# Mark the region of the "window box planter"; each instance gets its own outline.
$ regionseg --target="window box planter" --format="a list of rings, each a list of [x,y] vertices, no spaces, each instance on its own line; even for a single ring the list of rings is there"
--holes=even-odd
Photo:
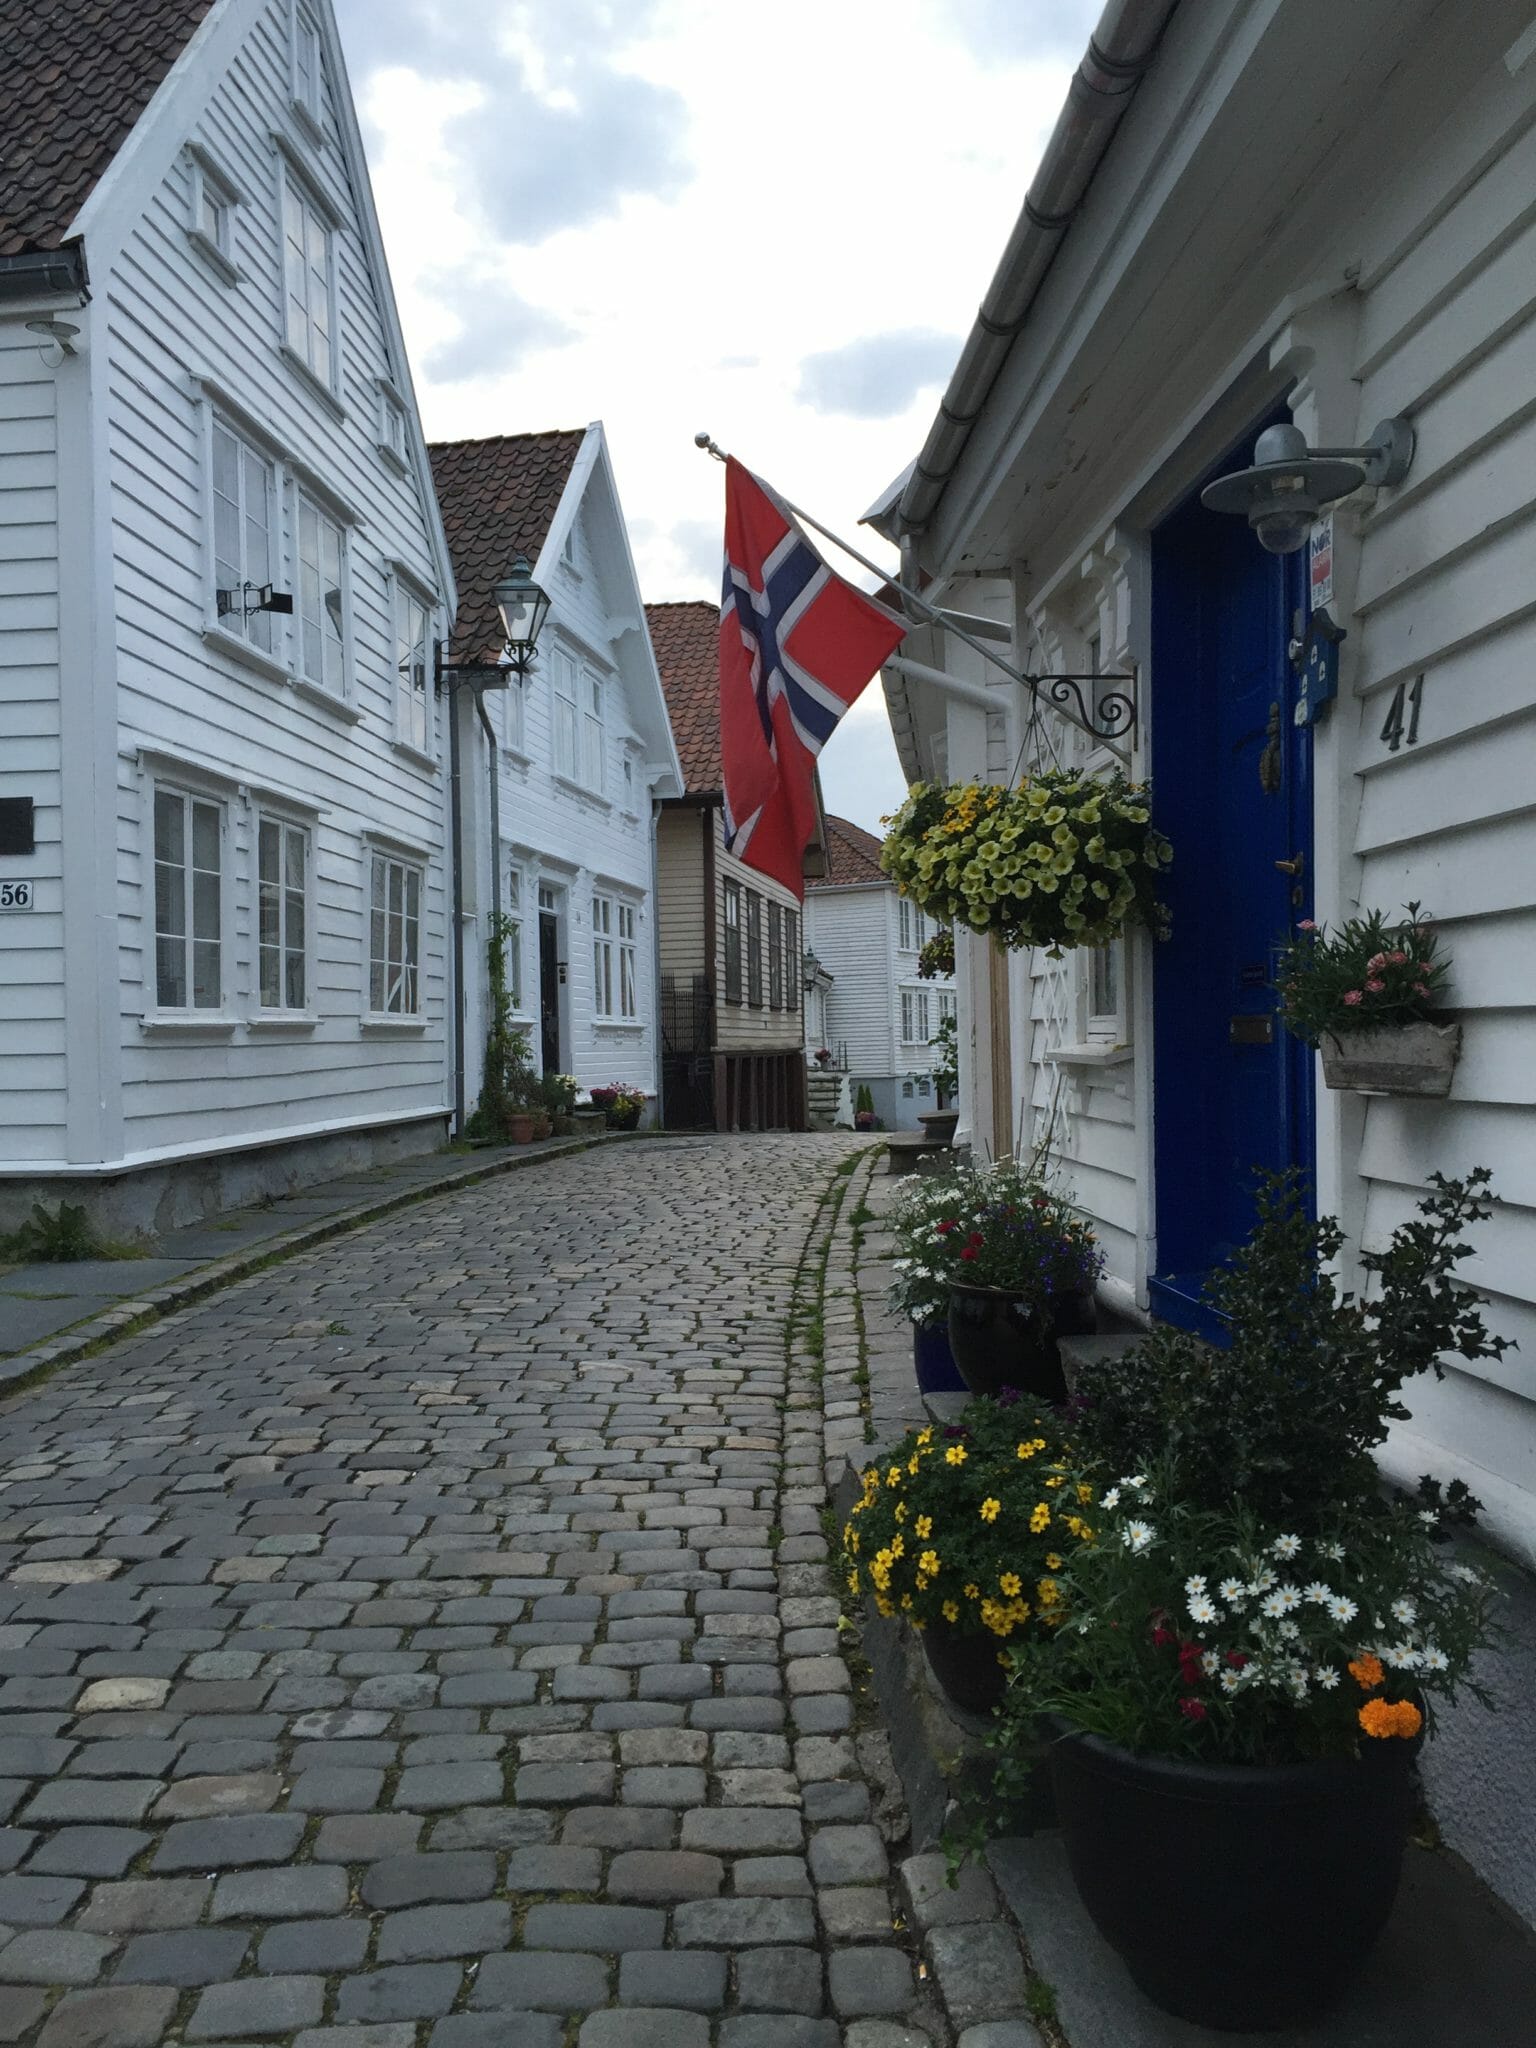
[[[1408,1024],[1323,1034],[1320,1044],[1325,1084],[1329,1089],[1424,1098],[1443,1098],[1448,1094],[1460,1047],[1461,1025],[1415,1021]]]

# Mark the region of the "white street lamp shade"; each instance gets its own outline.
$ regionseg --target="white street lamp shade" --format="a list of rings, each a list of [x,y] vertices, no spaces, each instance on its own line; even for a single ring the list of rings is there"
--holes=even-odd
[[[526,558],[519,556],[509,575],[496,585],[494,596],[508,648],[515,658],[532,655],[550,606],[549,597],[534,580]]]

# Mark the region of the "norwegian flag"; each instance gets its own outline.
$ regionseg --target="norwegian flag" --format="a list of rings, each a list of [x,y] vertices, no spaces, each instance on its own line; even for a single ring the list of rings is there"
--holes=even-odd
[[[724,585],[719,637],[720,721],[727,847],[747,864],[804,898],[803,857],[818,825],[814,782],[817,757],[845,712],[906,634],[902,620],[829,569],[777,494],[733,458],[727,459]]]

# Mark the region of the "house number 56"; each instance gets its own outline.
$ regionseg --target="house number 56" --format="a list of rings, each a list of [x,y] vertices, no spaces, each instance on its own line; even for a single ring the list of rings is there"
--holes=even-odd
[[[1410,685],[1399,683],[1393,695],[1379,737],[1386,742],[1389,752],[1397,752],[1402,744],[1411,746],[1417,743],[1419,732],[1420,708],[1425,676],[1421,672]],[[1405,707],[1408,715],[1405,723]]]

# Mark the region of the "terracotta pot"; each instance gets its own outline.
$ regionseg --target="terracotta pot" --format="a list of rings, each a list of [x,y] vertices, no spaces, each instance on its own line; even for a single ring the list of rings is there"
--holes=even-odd
[[[531,1112],[517,1111],[510,1114],[508,1121],[510,1141],[515,1144],[526,1144],[533,1141],[535,1133],[535,1118]]]
[[[1070,1730],[1049,1751],[1056,1803],[1073,1877],[1090,1916],[1149,1999],[1182,2018],[1229,2032],[1259,2032],[1306,2023],[1338,1998],[1381,1931],[1393,1907],[1412,1802],[1412,1747],[1399,1741],[1368,1743],[1363,1757],[1270,1768],[1207,1764],[1135,1755],[1098,1738]]]
[[[942,1692],[957,1706],[969,1712],[989,1714],[1002,1702],[1006,1688],[1006,1669],[997,1661],[1002,1642],[989,1632],[961,1634],[943,1622],[932,1622],[920,1633],[929,1668]]]
[[[1460,1024],[1438,1025],[1421,1021],[1397,1027],[1385,1026],[1323,1035],[1321,1046],[1324,1079],[1327,1088],[1371,1094],[1432,1098],[1448,1095],[1462,1037]]]

